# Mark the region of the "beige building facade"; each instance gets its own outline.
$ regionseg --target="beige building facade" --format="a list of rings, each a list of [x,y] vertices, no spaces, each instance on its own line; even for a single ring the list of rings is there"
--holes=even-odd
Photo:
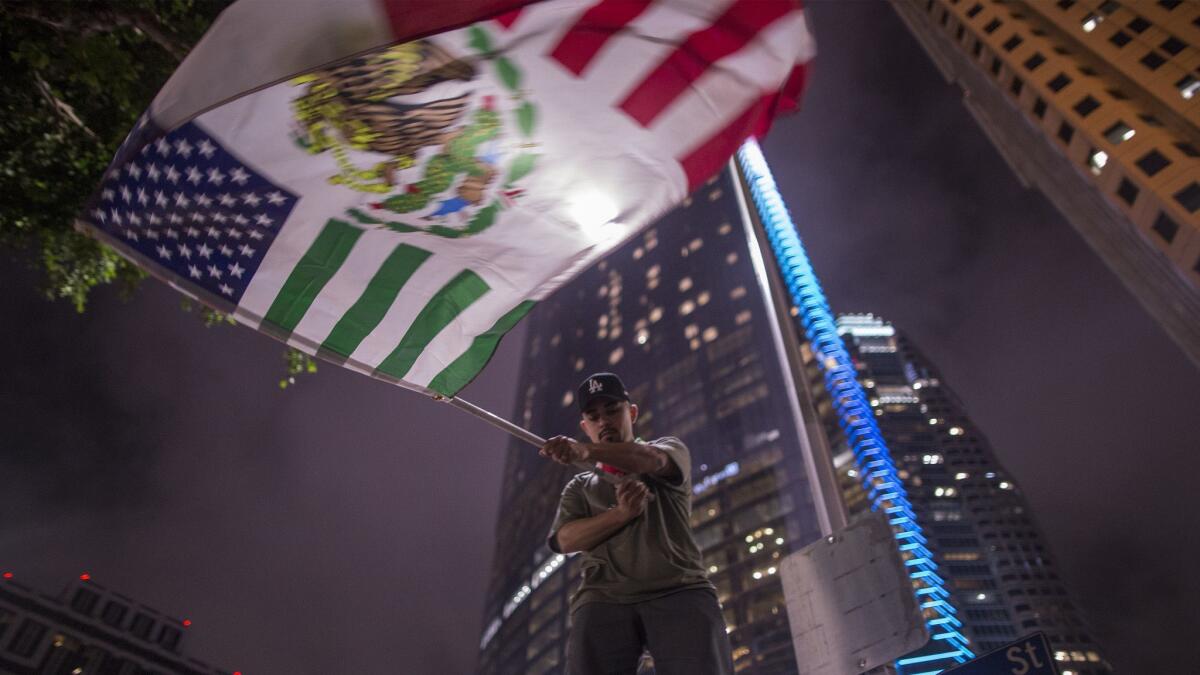
[[[997,0],[894,0],[893,6],[945,76],[964,90],[964,103],[1025,186],[1039,188],[1193,361],[1200,365],[1200,3],[1171,0],[1049,0],[1028,2]]]

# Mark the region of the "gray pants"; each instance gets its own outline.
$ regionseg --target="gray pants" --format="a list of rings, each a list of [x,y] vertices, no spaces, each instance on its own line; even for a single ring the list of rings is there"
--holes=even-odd
[[[572,616],[567,648],[567,675],[634,675],[644,648],[654,657],[655,675],[732,675],[733,669],[724,617],[714,593],[706,589],[691,589],[641,603],[625,604],[592,602],[579,607]]]

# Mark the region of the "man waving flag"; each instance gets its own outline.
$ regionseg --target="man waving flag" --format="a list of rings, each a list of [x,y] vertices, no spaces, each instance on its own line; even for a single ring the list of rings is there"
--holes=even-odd
[[[814,47],[795,0],[457,0],[434,3],[398,0],[291,1],[241,0],[226,10],[162,90],[118,153],[78,224],[174,287],[303,351],[418,391],[452,396],[477,375],[500,338],[538,301],[679,201],[718,170],[746,137],[764,133],[775,114],[794,108]]]

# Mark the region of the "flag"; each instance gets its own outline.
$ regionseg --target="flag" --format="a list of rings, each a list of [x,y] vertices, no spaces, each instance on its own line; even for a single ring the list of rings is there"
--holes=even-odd
[[[674,205],[719,169],[745,138],[765,132],[775,114],[794,108],[814,46],[795,0],[545,0],[541,2],[353,0],[343,2],[242,0],[226,10],[164,87],[118,152],[77,225],[179,290],[304,352],[418,391],[453,396],[483,368],[502,336],[537,302]]]

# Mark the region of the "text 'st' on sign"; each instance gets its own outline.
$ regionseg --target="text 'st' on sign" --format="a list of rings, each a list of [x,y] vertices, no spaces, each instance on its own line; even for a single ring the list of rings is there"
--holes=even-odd
[[[1039,632],[1024,637],[1017,641],[955,668],[942,672],[946,675],[1059,675],[1051,650],[1044,634]]]

